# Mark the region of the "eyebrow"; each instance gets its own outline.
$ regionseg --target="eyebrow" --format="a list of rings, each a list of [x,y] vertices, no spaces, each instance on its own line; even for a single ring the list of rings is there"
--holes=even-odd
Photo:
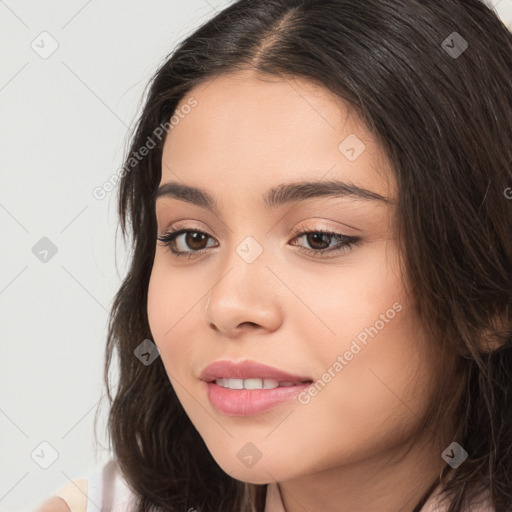
[[[265,208],[269,209],[289,203],[320,197],[354,197],[361,200],[370,200],[391,203],[391,200],[377,193],[360,187],[352,183],[348,183],[337,180],[325,180],[321,181],[305,181],[282,184],[270,189],[264,194],[263,199]],[[162,196],[180,200],[215,211],[219,211],[218,203],[212,194],[204,189],[175,182],[168,182],[159,186],[154,195],[154,201]]]

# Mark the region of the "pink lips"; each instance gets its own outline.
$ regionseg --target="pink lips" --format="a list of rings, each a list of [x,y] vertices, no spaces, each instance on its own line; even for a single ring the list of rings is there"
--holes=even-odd
[[[250,416],[264,412],[282,403],[294,398],[310,385],[313,380],[309,377],[294,375],[269,366],[251,361],[236,363],[229,361],[218,361],[209,365],[201,372],[200,379],[204,381],[208,398],[213,407],[222,414],[229,416]],[[253,378],[264,379],[273,379],[279,382],[293,382],[294,386],[279,387],[271,389],[230,389],[217,385],[214,381],[221,378],[232,379],[249,379]]]

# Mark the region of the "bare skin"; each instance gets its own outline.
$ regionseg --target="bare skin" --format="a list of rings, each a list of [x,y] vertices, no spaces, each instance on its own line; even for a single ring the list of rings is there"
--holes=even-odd
[[[155,202],[159,236],[180,222],[193,232],[207,233],[203,246],[189,235],[178,236],[174,249],[192,253],[203,249],[207,252],[179,258],[158,241],[148,292],[148,316],[153,337],[178,398],[218,464],[233,478],[258,484],[278,482],[286,511],[364,512],[410,512],[443,468],[441,442],[420,439],[404,459],[397,461],[425,412],[436,362],[430,350],[431,346],[404,290],[392,220],[397,193],[393,170],[376,140],[344,102],[321,87],[301,79],[260,80],[249,72],[222,76],[192,90],[182,103],[193,97],[198,103],[170,132],[164,146],[161,184],[173,181],[207,190],[217,199],[218,212],[171,197],[161,197]],[[254,360],[294,374],[307,375],[326,384],[306,404],[294,399],[256,416],[236,417],[221,414],[210,403],[199,375],[206,365],[219,359]],[[261,197],[269,188],[290,182],[332,179],[350,182],[389,199],[389,202],[351,197],[315,197],[267,209]],[[316,240],[300,233],[327,230],[360,238],[360,243],[344,248],[336,237]],[[237,252],[237,246],[250,235],[264,251],[249,265]],[[339,146],[352,133],[366,148],[351,161]],[[256,464],[248,468],[236,454],[250,441],[262,455]],[[350,357],[352,342],[371,327],[378,331]]]
[[[64,500],[60,497],[56,496],[52,496],[43,503],[40,507],[32,512],[72,512],[68,506]]]

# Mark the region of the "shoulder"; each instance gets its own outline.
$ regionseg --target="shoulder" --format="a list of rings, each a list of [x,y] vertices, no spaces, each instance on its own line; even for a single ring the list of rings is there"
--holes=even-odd
[[[87,479],[83,478],[79,478],[68,482],[57,489],[54,494],[43,503],[33,512],[85,512],[87,507]]]
[[[113,512],[117,510],[126,512],[131,509],[136,497],[128,486],[118,465],[115,460],[110,460],[98,466],[84,478],[69,480],[55,491],[53,496],[41,505],[43,507],[32,512],[86,512],[91,508],[88,503],[94,504],[94,509],[99,508]]]
[[[86,478],[79,478],[70,481],[60,487],[54,494],[63,500],[73,512],[85,512],[87,507],[87,494],[88,482]]]
[[[32,512],[71,512],[71,510],[65,501],[60,497],[56,496],[52,496],[43,503],[36,509]]]

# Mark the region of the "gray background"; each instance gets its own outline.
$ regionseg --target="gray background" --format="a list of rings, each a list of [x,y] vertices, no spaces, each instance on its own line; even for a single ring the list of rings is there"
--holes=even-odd
[[[100,446],[93,445],[94,415],[103,392],[103,360],[109,308],[126,268],[127,259],[116,217],[116,190],[100,200],[94,197],[92,191],[120,171],[129,131],[140,111],[143,88],[166,55],[189,33],[231,2],[227,0],[156,0],[131,2],[118,0],[0,1],[0,225],[3,249],[0,270],[0,512],[29,511],[70,479],[82,477],[108,459],[105,434],[106,398],[97,424]],[[512,30],[512,0],[495,0],[493,5]]]

